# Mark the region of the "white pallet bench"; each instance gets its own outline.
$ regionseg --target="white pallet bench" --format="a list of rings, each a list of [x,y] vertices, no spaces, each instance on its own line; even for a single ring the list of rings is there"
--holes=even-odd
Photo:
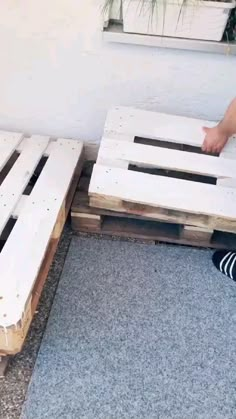
[[[22,134],[6,132],[0,132],[0,238],[3,242],[3,246],[0,251],[0,356],[15,354],[21,350],[34,313],[55,252],[70,206],[82,168],[83,158],[83,142],[65,139],[50,140],[49,137],[35,136],[26,139]],[[38,169],[37,180],[25,195],[28,186],[29,188],[31,178]],[[12,229],[8,232],[8,226],[15,217]],[[40,164],[44,158],[44,163],[40,170]]]
[[[213,230],[236,233],[236,192],[234,188],[236,184],[236,138],[231,139],[220,156],[211,156],[199,153],[204,137],[202,126],[214,126],[214,122],[164,114],[123,107],[119,107],[111,110],[108,115],[97,161],[94,167],[89,188],[90,207],[114,211],[148,218],[170,223],[178,223],[184,225],[181,235],[184,239],[211,237]]]

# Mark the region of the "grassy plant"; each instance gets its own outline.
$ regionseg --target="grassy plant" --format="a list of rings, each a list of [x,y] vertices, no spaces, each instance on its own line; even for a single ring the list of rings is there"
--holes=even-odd
[[[164,4],[168,2],[168,0],[150,0],[150,10],[152,15],[156,9],[157,11],[158,5],[161,2],[165,3]],[[104,0],[104,11],[106,11],[112,6],[115,1],[116,0]],[[208,0],[211,1],[223,2],[227,1],[229,2],[232,0]],[[143,4],[144,4],[145,0],[140,0],[140,5],[141,9]],[[133,1],[131,0],[130,0],[131,2]],[[185,1],[182,2],[185,3]],[[200,1],[202,0],[198,0]]]
[[[112,7],[113,4],[115,0],[105,0],[104,7],[104,11],[106,11],[111,7]],[[151,0],[151,11],[153,15],[154,11],[160,0]],[[145,0],[140,0],[140,2],[141,8]],[[160,1],[164,1],[166,0],[162,0]],[[133,0],[129,0],[131,1]]]
[[[226,29],[224,33],[223,40],[230,41],[236,41],[236,8],[232,10],[232,11],[228,20]],[[164,9],[163,24],[163,28],[164,30],[165,18],[165,12],[167,3],[171,0],[149,0],[150,12],[149,20],[149,24],[151,24],[154,14],[158,14],[158,6],[161,4]],[[188,0],[179,0],[181,5],[178,18],[177,20],[176,27],[178,26],[181,17],[183,13]],[[113,5],[116,0],[104,0],[103,12],[107,12]],[[138,11],[141,13],[145,3],[148,0],[139,0],[139,6]],[[204,0],[206,1],[227,2],[231,2],[231,0]],[[203,0],[195,0],[200,2]],[[134,0],[128,0],[131,2]],[[121,0],[121,5],[123,1]],[[199,26],[201,23],[199,21]]]
[[[164,31],[166,3],[167,4],[169,0],[150,0],[149,5],[150,7],[149,12],[150,10],[149,21],[149,26],[152,22],[152,18],[153,20],[154,13],[158,14],[158,4],[159,6],[160,2],[164,9],[163,29]],[[105,1],[104,5],[103,10],[104,13],[108,11],[112,6],[115,1],[116,0],[103,0]],[[179,13],[177,24],[178,26],[179,21],[185,5],[186,5],[187,1],[188,0],[180,0],[178,1],[182,2]],[[146,0],[139,0],[139,6],[138,11],[141,13],[144,6]],[[218,1],[226,1],[224,0],[215,0]],[[132,0],[128,1],[132,2]],[[122,0],[121,0],[121,4],[122,2]]]
[[[233,9],[228,20],[227,26],[225,30],[223,39],[227,41],[236,41],[236,9]]]

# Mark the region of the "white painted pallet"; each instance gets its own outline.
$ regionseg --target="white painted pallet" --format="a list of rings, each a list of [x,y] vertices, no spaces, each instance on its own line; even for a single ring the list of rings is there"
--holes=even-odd
[[[65,200],[70,189],[80,161],[82,156],[83,142],[65,139],[50,140],[50,137],[34,136],[24,139],[22,134],[0,132],[0,171],[5,166],[14,152],[18,152],[19,156],[4,179],[0,186],[0,235],[3,232],[10,218],[18,218],[0,253],[0,353],[7,353],[9,348],[9,354],[17,349],[12,347],[12,328],[19,329],[19,333],[24,334],[21,327],[24,322],[28,303],[34,286],[51,239],[59,237],[55,229],[58,224],[58,217],[62,217],[60,223],[64,224]],[[36,168],[43,156],[48,158],[29,196],[23,194]],[[31,317],[32,312],[26,315]]]
[[[122,107],[111,109],[108,115],[96,165],[94,168],[89,189],[90,202],[91,206],[123,212],[127,212],[165,221],[184,224],[204,229],[209,232],[214,229],[229,232],[236,232],[236,190],[234,189],[236,176],[236,139],[232,137],[226,146],[222,155],[218,157],[199,154],[189,151],[184,151],[158,147],[158,141],[163,140],[168,143],[173,143],[200,148],[204,139],[203,126],[213,126],[215,122],[158,113]],[[216,178],[216,185],[181,179],[132,171],[128,170],[130,164],[142,167],[156,168],[207,176]],[[157,146],[138,143],[134,143],[135,137],[155,140]]]

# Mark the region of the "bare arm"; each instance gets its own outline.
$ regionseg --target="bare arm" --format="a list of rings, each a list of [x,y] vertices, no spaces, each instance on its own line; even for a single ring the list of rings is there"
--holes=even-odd
[[[210,128],[204,127],[203,129],[206,135],[202,146],[202,150],[206,152],[210,152],[217,153],[221,152],[228,140],[231,135],[236,134],[236,97],[231,103],[228,108],[223,119],[216,127]]]

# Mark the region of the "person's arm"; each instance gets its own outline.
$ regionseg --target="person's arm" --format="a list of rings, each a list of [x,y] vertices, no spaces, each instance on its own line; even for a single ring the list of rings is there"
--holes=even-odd
[[[216,126],[212,128],[202,127],[206,135],[202,147],[203,152],[215,153],[220,153],[229,139],[229,137],[236,133],[236,97],[231,103],[228,108],[222,121]]]

